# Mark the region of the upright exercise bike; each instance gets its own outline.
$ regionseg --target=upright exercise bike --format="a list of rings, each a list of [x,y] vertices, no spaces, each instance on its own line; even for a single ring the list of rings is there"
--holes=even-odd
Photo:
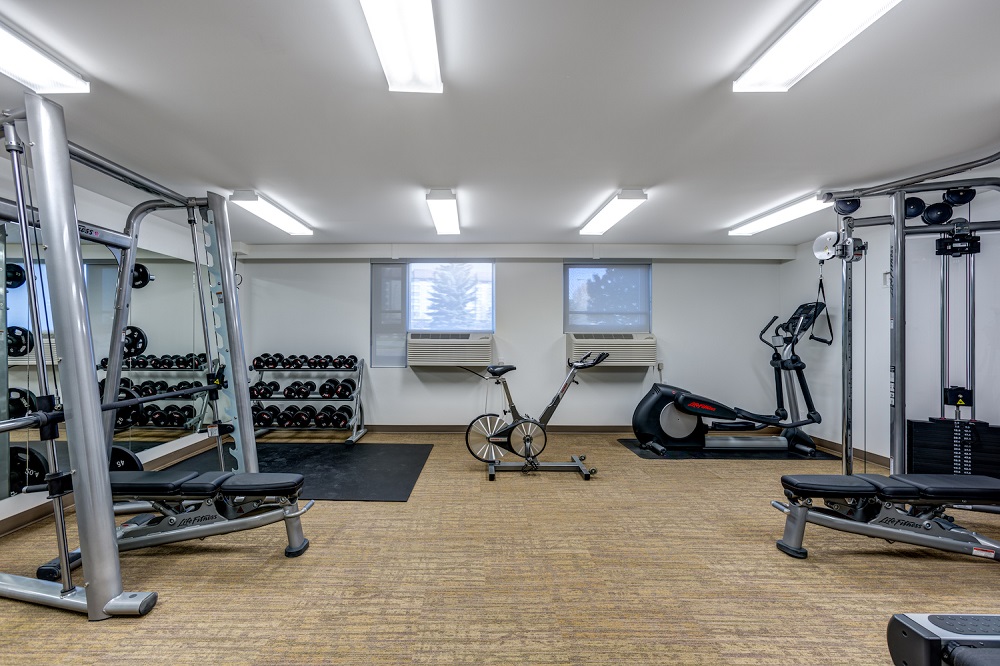
[[[502,388],[507,407],[503,410],[504,416],[493,413],[482,414],[472,421],[466,431],[467,448],[474,457],[488,465],[489,480],[495,480],[495,471],[578,471],[587,481],[598,470],[582,465],[586,456],[572,456],[572,462],[538,462],[537,457],[544,449],[547,443],[546,426],[580,370],[594,367],[608,358],[609,354],[602,352],[591,360],[591,351],[576,361],[569,361],[570,371],[559,390],[537,420],[519,412],[514,403],[506,379],[502,376],[517,368],[512,365],[490,365],[486,371]],[[502,461],[508,451],[524,459],[524,463]]]
[[[815,408],[804,374],[806,365],[795,352],[795,344],[809,331],[826,306],[821,301],[801,304],[788,320],[777,325],[769,343],[764,337],[778,317],[774,316],[760,332],[759,339],[773,351],[770,364],[774,371],[776,407],[773,415],[757,414],[738,407],[731,407],[681,388],[664,384],[655,384],[637,406],[632,419],[633,430],[642,448],[664,455],[671,449],[709,449],[754,450],[783,449],[802,455],[815,456],[815,445],[811,437],[800,429],[803,425],[821,423],[821,416]],[[784,428],[779,436],[705,436],[708,430],[758,430],[769,426]],[[806,418],[800,416],[798,394],[800,390],[807,410]],[[710,427],[704,423],[703,418],[715,418],[724,421]],[[789,397],[787,410],[785,406],[785,391]]]

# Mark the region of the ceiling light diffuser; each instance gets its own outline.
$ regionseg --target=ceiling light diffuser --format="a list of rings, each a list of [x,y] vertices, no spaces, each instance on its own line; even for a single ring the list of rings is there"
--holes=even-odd
[[[787,203],[760,215],[750,218],[727,232],[732,236],[750,236],[832,206],[832,202],[824,202],[816,198],[815,194],[810,194]]]
[[[621,190],[605,203],[588,221],[580,231],[580,235],[602,235],[636,208],[647,200],[647,194],[642,190],[636,189],[634,190]]]
[[[426,201],[435,227],[439,235],[452,235],[460,233],[457,199],[453,189],[430,189],[426,197]]]
[[[902,0],[819,0],[787,31],[741,76],[733,84],[733,92],[786,92],[796,83],[899,3]]]
[[[261,194],[253,190],[235,190],[230,200],[264,221],[291,235],[313,235],[313,230],[306,226],[303,221]]]
[[[0,24],[0,52],[3,56],[0,60],[0,72],[34,91],[40,94],[73,93],[90,93],[90,84],[77,74],[5,25]]]
[[[389,90],[399,92],[442,93],[443,91],[431,0],[360,0],[363,11],[378,55],[388,83]]]

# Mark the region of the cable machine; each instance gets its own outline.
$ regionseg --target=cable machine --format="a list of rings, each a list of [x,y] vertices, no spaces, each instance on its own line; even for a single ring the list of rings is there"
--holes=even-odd
[[[814,245],[814,255],[822,261],[835,258],[843,260],[842,279],[842,414],[843,474],[853,473],[853,264],[863,258],[869,246],[853,233],[858,228],[881,226],[890,227],[890,357],[889,370],[890,474],[917,472],[1000,474],[1000,465],[991,473],[971,461],[972,441],[978,441],[989,425],[975,418],[975,258],[980,246],[979,233],[1000,230],[1000,220],[975,222],[962,218],[951,219],[954,207],[969,204],[978,190],[1000,190],[1000,177],[929,182],[1000,160],[1000,152],[983,159],[868,188],[825,192],[820,198],[833,202],[840,218],[838,230],[818,237]],[[906,326],[905,276],[906,237],[938,234],[936,252],[940,257],[940,322],[941,404],[940,415],[930,421],[929,429],[906,420],[906,371],[905,364]],[[951,386],[950,286],[952,258],[964,258],[966,339],[965,386]],[[864,198],[890,196],[890,215],[869,217],[853,217]],[[943,201],[927,205],[915,194],[940,193]],[[927,446],[938,448],[937,461],[932,463],[925,454]],[[907,226],[907,220],[920,217],[924,224]],[[948,406],[955,408],[953,420],[946,417]],[[969,419],[962,419],[962,408],[968,408]],[[962,443],[952,447],[952,435]],[[948,461],[942,466],[942,454]]]

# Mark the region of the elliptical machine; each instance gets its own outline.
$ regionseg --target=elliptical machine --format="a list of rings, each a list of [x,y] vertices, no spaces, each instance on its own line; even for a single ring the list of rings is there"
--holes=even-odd
[[[655,384],[637,406],[633,415],[632,427],[641,447],[664,456],[669,449],[787,450],[801,455],[815,456],[815,444],[810,436],[800,429],[804,425],[821,422],[821,415],[816,411],[804,374],[805,364],[795,352],[795,343],[812,328],[826,304],[817,301],[800,305],[788,320],[776,326],[769,342],[763,337],[779,317],[774,316],[760,332],[759,339],[772,350],[770,365],[774,369],[776,408],[773,415],[756,414],[738,407],[731,407],[681,388],[664,384]],[[758,430],[770,426],[783,427],[780,436],[714,436],[706,438],[706,431]],[[807,410],[806,418],[802,418],[798,408],[799,390]],[[703,421],[705,417],[723,420],[710,426]],[[785,389],[788,393],[788,408],[785,407]]]

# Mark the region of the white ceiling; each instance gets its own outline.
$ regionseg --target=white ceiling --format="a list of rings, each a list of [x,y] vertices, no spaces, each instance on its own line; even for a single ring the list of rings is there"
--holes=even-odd
[[[1000,143],[999,3],[994,0],[905,0],[786,94],[733,94],[730,83],[805,3],[800,0],[433,0],[445,87],[442,95],[389,93],[357,0],[88,0],[5,0],[0,13],[84,73],[92,84],[91,94],[53,96],[65,107],[71,140],[188,196],[254,186],[306,219],[317,231],[312,239],[291,238],[240,211],[232,212],[234,240],[250,244],[303,243],[591,243],[576,231],[617,187],[647,188],[649,201],[596,242],[614,244],[687,243],[801,243],[833,225],[832,211],[749,238],[729,238],[724,230],[747,217],[818,188],[874,183],[993,152]],[[437,237],[422,199],[429,187],[456,187],[464,229],[459,237]],[[129,204],[149,197],[92,175],[82,184]],[[0,107],[23,107],[21,86],[0,80]]]

